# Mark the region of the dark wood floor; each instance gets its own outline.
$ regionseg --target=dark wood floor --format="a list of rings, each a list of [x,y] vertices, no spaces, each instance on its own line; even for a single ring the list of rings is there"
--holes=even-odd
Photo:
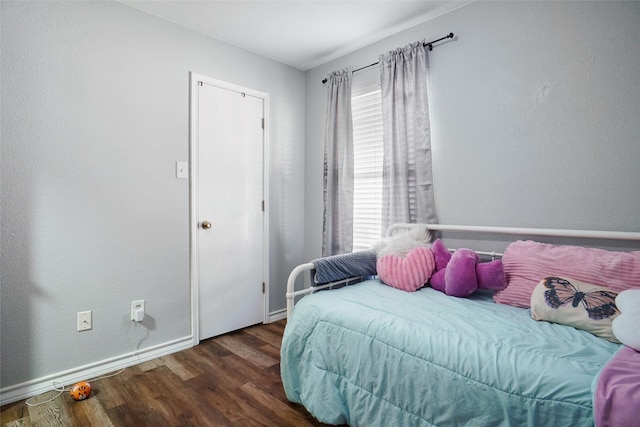
[[[266,325],[258,325],[201,342],[198,346],[128,368],[119,375],[93,382],[93,392],[89,399],[76,402],[66,392],[50,403],[39,406],[27,406],[24,401],[8,404],[1,408],[1,426],[8,426],[246,426],[325,426],[312,417],[301,405],[293,404],[286,399],[280,378],[279,351],[285,324],[284,320]],[[38,397],[45,401],[47,396]]]

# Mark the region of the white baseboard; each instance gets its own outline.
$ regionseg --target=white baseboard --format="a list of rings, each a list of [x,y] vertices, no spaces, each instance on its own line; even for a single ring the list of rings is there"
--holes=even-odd
[[[43,377],[0,389],[0,406],[31,397],[52,390],[54,382],[63,384],[67,386],[83,380],[89,380],[124,368],[193,347],[193,337],[189,336],[165,343],[83,366]]]
[[[287,313],[286,308],[280,310],[269,313],[268,319],[268,323],[272,323],[283,319],[286,319],[287,315]]]

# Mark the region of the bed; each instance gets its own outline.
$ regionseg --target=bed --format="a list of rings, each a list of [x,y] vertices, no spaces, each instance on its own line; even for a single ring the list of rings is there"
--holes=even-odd
[[[496,303],[493,292],[480,290],[465,298],[456,298],[426,286],[415,292],[407,292],[387,285],[377,278],[363,280],[352,278],[317,286],[312,279],[306,282],[303,290],[294,290],[297,277],[307,272],[314,273],[314,263],[306,263],[293,270],[288,285],[288,318],[281,349],[281,374],[286,394],[290,401],[302,404],[322,423],[361,426],[395,426],[594,425],[594,393],[601,370],[624,346],[582,330],[556,323],[532,320],[531,309]],[[640,240],[640,233],[618,233],[607,238]],[[491,228],[490,232],[534,233],[529,230]],[[535,230],[546,235],[568,235],[565,231]],[[586,237],[605,237],[597,233]]]

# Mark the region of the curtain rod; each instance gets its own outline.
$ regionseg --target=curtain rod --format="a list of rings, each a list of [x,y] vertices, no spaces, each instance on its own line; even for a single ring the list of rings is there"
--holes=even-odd
[[[454,37],[454,33],[449,33],[449,34],[439,39],[428,42],[423,43],[423,46],[427,47],[430,52],[433,48],[433,44]],[[378,62],[373,63],[354,70],[354,73],[368,68],[376,65],[379,64],[379,60]],[[322,80],[323,85],[324,84],[329,80],[326,78]]]

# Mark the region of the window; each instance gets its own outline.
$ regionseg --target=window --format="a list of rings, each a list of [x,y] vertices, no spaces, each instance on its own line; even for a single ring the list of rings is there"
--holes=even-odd
[[[383,144],[382,111],[381,92],[378,84],[374,86],[365,88],[353,93],[352,100],[353,133],[354,155],[354,196],[353,251],[366,249],[381,238],[382,192]]]

